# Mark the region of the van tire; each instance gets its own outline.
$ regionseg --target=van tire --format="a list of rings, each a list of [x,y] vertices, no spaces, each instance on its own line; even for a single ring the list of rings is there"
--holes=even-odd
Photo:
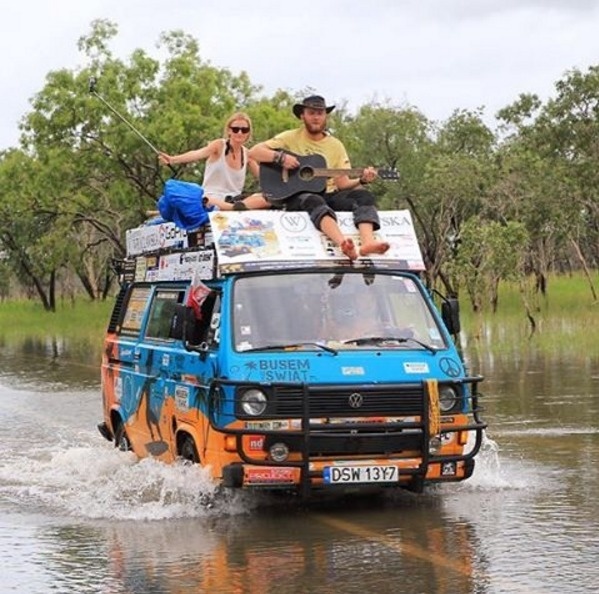
[[[182,439],[179,449],[179,456],[184,460],[197,464],[201,461],[200,460],[195,443],[192,437],[186,434]]]

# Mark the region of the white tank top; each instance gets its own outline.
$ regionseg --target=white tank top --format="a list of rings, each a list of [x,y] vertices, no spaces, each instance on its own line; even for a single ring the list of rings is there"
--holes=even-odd
[[[243,164],[241,169],[234,169],[229,166],[225,159],[225,154],[226,142],[224,139],[221,152],[218,158],[214,161],[207,161],[205,167],[202,186],[207,197],[223,199],[229,196],[236,196],[242,193],[244,187],[247,167],[247,149],[242,146],[243,156]]]

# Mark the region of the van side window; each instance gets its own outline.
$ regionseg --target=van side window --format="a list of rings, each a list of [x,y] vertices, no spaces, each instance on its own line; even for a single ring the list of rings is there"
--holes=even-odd
[[[155,292],[151,307],[148,323],[146,331],[146,337],[167,340],[171,338],[171,329],[176,308],[175,306],[183,301],[184,292],[182,289],[178,290],[159,289]]]
[[[133,336],[139,335],[145,312],[147,303],[151,294],[151,287],[143,286],[145,287],[134,287],[131,291],[127,302],[120,333]]]

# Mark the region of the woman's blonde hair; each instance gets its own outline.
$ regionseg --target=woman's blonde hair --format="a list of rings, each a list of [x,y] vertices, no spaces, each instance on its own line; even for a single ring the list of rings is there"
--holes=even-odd
[[[229,117],[226,121],[224,127],[224,137],[227,138],[229,137],[229,128],[231,123],[237,120],[241,120],[245,121],[250,129],[250,134],[249,132],[248,140],[252,139],[251,138],[252,132],[253,129],[251,119],[245,112],[236,112]]]

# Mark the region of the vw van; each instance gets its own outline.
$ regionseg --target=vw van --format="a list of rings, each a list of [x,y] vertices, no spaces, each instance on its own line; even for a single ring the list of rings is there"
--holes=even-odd
[[[286,490],[307,497],[324,492],[403,488],[419,492],[428,484],[461,481],[471,477],[486,425],[480,417],[479,385],[484,378],[469,373],[454,342],[460,331],[458,301],[433,295],[422,280],[424,265],[409,210],[381,211],[379,236],[392,246],[386,254],[350,262],[314,228],[306,213],[275,211],[211,212],[209,226],[191,234],[166,223],[139,227],[127,233],[127,257],[120,265],[121,288],[107,329],[102,362],[103,420],[98,427],[102,435],[120,448],[167,462],[183,459],[209,468],[214,481],[224,488]],[[351,213],[339,213],[340,226],[347,235],[355,234]]]

